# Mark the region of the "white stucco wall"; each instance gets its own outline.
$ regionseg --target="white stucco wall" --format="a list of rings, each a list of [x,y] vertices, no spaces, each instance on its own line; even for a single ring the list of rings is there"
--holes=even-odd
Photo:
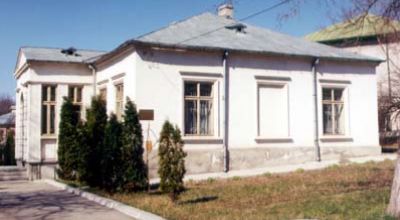
[[[92,73],[87,66],[80,64],[47,63],[39,62],[33,62],[26,71],[17,78],[17,100],[16,107],[17,111],[16,126],[17,143],[16,148],[16,159],[22,159],[22,150],[24,154],[23,160],[27,162],[34,163],[45,161],[53,161],[57,160],[57,145],[58,127],[60,111],[64,96],[68,96],[68,85],[78,85],[83,87],[83,110],[89,106],[91,97],[93,92],[92,85],[93,80]],[[41,115],[42,85],[56,85],[56,107],[55,128],[56,132],[54,136],[46,137],[41,135]],[[21,125],[22,111],[20,98],[23,93],[26,105],[25,115],[26,119],[23,126]],[[25,140],[25,149],[22,149],[22,141]],[[23,136],[23,128],[26,128]]]
[[[115,85],[122,83],[124,84],[124,95],[128,97],[134,102],[136,98],[135,91],[136,93],[136,59],[136,53],[132,49],[114,58],[99,66],[97,71],[96,82],[97,93],[100,89],[107,88],[107,109],[108,113],[115,113],[115,108],[116,92]]]
[[[230,99],[229,142],[230,148],[287,147],[314,147],[314,118],[313,77],[311,71],[311,60],[303,59],[238,55],[232,54],[229,61],[230,69]],[[152,137],[155,141],[165,120],[169,120],[179,126],[183,131],[183,80],[207,80],[215,82],[214,87],[214,135],[210,137],[185,137],[187,149],[221,149],[221,144],[223,129],[223,84],[222,55],[217,53],[199,53],[156,51],[137,51],[125,56],[118,64],[107,68],[98,74],[98,82],[108,77],[108,84],[112,85],[110,78],[114,75],[125,71],[125,94],[131,94],[139,109],[153,109],[155,114],[155,120],[149,124],[154,133]],[[375,66],[363,63],[347,62],[320,62],[319,73],[319,100],[321,100],[322,86],[337,86],[346,88],[345,135],[337,138],[324,137],[322,130],[322,108],[319,102],[319,131],[322,138],[321,146],[346,146],[350,147],[371,146],[378,146],[377,106]],[[281,77],[290,79],[287,83],[288,87],[289,117],[289,140],[267,140],[257,141],[257,83],[270,80],[255,79],[258,77]],[[116,95],[109,91],[107,102],[112,112]],[[133,74],[133,79],[127,81],[129,74]],[[148,122],[143,122],[143,127],[146,128]],[[131,80],[137,82],[132,87]]]

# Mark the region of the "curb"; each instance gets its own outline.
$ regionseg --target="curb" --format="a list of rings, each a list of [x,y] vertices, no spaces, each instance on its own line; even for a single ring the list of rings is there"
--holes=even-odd
[[[64,190],[68,192],[79,196],[95,202],[103,206],[113,209],[138,220],[165,220],[165,219],[157,215],[135,208],[113,200],[109,199],[81,190],[53,180],[47,179],[42,180],[38,180],[40,181]]]

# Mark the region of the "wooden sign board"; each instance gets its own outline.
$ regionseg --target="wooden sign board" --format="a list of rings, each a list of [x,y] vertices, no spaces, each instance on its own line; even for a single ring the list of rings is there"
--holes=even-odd
[[[154,120],[154,110],[150,109],[141,109],[143,110],[139,110],[139,120],[145,120],[150,121]]]

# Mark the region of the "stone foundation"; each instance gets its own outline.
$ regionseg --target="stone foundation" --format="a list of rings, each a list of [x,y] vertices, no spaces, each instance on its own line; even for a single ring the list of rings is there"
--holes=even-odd
[[[258,148],[231,148],[229,151],[229,170],[237,170],[259,168],[271,166],[276,166],[300,164],[306,162],[315,161],[315,147],[262,147]],[[223,149],[219,150],[187,150],[187,156],[185,159],[187,174],[195,174],[217,172],[223,172]],[[370,147],[321,147],[321,160],[332,160],[336,159],[342,161],[352,157],[376,156],[380,154],[381,150],[380,146],[372,146]],[[157,177],[158,161],[157,151],[153,151],[149,157],[150,165],[150,177]]]
[[[300,164],[306,162],[315,161],[315,147],[261,147],[257,148],[231,148],[229,151],[229,170],[238,170],[287,165]],[[203,150],[186,150],[188,156],[185,158],[186,174],[196,174],[218,172],[223,172],[223,149],[207,149]],[[381,148],[377,146],[365,147],[321,147],[321,161],[338,159],[344,161],[352,157],[378,156],[381,152]],[[56,178],[56,172],[57,162],[46,162],[44,163],[24,163],[27,168],[28,176],[30,180],[43,179],[52,179]],[[158,163],[158,154],[157,150],[153,150],[149,155],[150,173],[151,178],[157,177]]]
[[[56,173],[57,162],[50,162],[34,163],[30,163],[26,162],[25,165],[25,167],[27,167],[28,176],[29,180],[48,179],[56,179],[57,176]]]

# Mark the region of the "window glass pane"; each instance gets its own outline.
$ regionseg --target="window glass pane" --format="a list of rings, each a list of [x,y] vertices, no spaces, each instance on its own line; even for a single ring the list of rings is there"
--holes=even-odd
[[[210,97],[212,93],[212,83],[200,83],[200,96],[205,96]]]
[[[204,100],[200,101],[200,134],[212,134],[212,129],[211,131],[212,126],[212,124],[211,126],[212,120],[211,115],[212,105],[211,101],[202,101]]]
[[[335,129],[334,133],[337,134],[344,134],[344,120],[343,113],[344,109],[342,104],[336,104],[334,105],[335,111],[335,116],[334,121],[335,125]]]
[[[42,101],[47,101],[48,100],[47,97],[47,88],[49,87],[45,86],[42,86]]]
[[[101,89],[100,92],[100,96],[103,101],[106,101],[106,96],[107,90],[105,89]]]
[[[332,96],[331,92],[332,94],[332,89],[328,89],[324,88],[323,91],[323,100],[332,100]]]
[[[332,105],[328,104],[324,104],[323,107],[323,130],[324,134],[332,134]]]
[[[343,89],[334,89],[334,100],[337,101],[342,101],[343,91]]]
[[[55,107],[56,106],[52,105],[50,107],[50,134],[54,134],[55,132]]]
[[[197,96],[197,83],[191,82],[185,82],[184,95],[187,96]]]
[[[79,105],[73,105],[73,110],[75,114],[75,116],[74,114],[75,119],[79,120],[81,115],[81,106]]]
[[[197,134],[197,101],[191,100],[185,100],[185,134]]]
[[[42,134],[46,134],[47,132],[47,107],[46,105],[42,105],[42,110],[41,123],[42,121],[41,126]]]
[[[55,86],[51,86],[51,97],[50,101],[55,101],[56,97],[55,99],[56,95],[56,87]]]
[[[77,89],[77,95],[76,100],[77,102],[81,102],[82,100],[82,89],[83,88],[79,87]]]
[[[74,87],[69,87],[68,90],[68,98],[72,101],[74,101],[74,97],[73,99],[74,95]]]

